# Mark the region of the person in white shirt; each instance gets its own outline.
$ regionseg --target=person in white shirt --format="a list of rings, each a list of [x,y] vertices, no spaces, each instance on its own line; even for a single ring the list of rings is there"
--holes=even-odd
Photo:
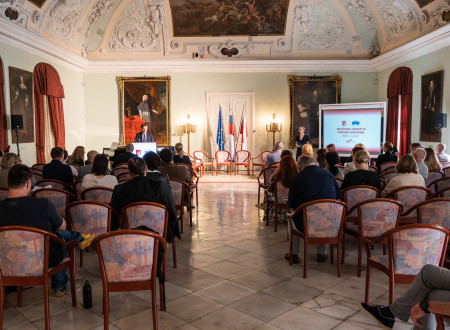
[[[284,148],[284,143],[280,141],[278,142],[276,142],[274,150],[268,155],[264,164],[265,167],[267,167],[271,165],[272,163],[279,162],[281,158],[281,153]]]
[[[100,186],[114,189],[113,188],[118,184],[117,178],[115,176],[107,174],[108,172],[108,163],[109,161],[106,155],[102,154],[98,154],[94,159],[92,170],[92,173],[85,175],[83,179],[81,189],[84,190],[88,188]]]
[[[449,162],[450,160],[450,159],[449,155],[444,152],[446,148],[446,145],[441,143],[436,146],[436,154],[440,162]]]
[[[423,180],[427,180],[428,176],[428,169],[427,165],[425,165],[424,161],[426,154],[426,150],[420,147],[416,147],[412,153],[412,157],[413,156],[418,168],[419,174],[425,179]]]

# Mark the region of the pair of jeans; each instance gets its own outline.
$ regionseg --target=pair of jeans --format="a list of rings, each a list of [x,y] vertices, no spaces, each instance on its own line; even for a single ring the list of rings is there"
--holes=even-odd
[[[68,281],[68,277],[66,273],[66,270],[62,270],[51,277],[51,287],[53,291],[60,290],[64,289],[66,286]],[[83,239],[81,233],[73,231],[63,230],[64,231],[59,231],[55,233],[64,241],[67,242],[74,240],[80,241]],[[67,257],[67,252],[65,247],[63,247],[63,257]]]
[[[402,321],[407,322],[411,314],[411,308],[422,300],[426,299],[434,301],[450,302],[450,270],[432,265],[427,264],[423,267],[416,277],[411,285],[406,292],[401,295],[394,303],[390,305],[390,309],[395,316]],[[424,326],[420,328],[415,325],[414,329],[422,329],[422,330],[435,329],[436,325],[434,314],[430,313],[422,317],[420,321]]]

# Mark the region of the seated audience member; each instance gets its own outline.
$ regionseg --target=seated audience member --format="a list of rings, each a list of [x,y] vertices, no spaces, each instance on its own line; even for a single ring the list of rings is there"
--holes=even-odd
[[[154,138],[151,132],[148,132],[149,125],[147,122],[141,125],[141,129],[142,131],[136,134],[135,138],[135,142],[154,142]]]
[[[361,309],[384,329],[393,329],[395,322],[395,317],[407,323],[410,316],[415,325],[414,329],[420,329],[429,330],[436,329],[436,324],[434,314],[447,314],[450,309],[450,270],[428,264],[421,269],[408,289],[397,299],[390,306],[376,305],[368,305],[361,302]]]
[[[303,144],[302,151],[302,156],[303,156],[313,157],[313,148],[311,144],[305,144],[304,146]]]
[[[129,160],[128,165],[129,171],[132,177],[131,180],[115,186],[110,205],[120,214],[122,208],[126,205],[134,202],[145,201],[158,203],[164,205],[167,209],[169,213],[169,221],[167,229],[167,241],[172,243],[172,240],[175,236],[181,239],[177,215],[171,192],[170,186],[165,182],[158,180],[151,179],[146,177],[147,168],[144,160],[138,157],[134,157]],[[118,227],[117,220],[111,222],[114,230]]]
[[[92,169],[92,173],[85,175],[83,179],[81,189],[84,190],[88,188],[95,187],[105,187],[113,189],[118,183],[117,178],[114,176],[108,174],[108,163],[109,161],[106,155],[102,154],[97,154],[94,159]]]
[[[422,148],[421,144],[416,142],[417,143],[411,143],[410,148],[411,152],[411,155],[413,155],[414,150],[418,148]]]
[[[1,160],[4,155],[3,151],[0,149],[0,162],[1,164]]]
[[[42,172],[43,176],[43,179],[51,179],[61,181],[67,184],[73,184],[74,178],[71,168],[62,162],[64,158],[64,150],[59,147],[55,147],[51,149],[51,155],[52,161],[49,163],[43,166]]]
[[[173,155],[170,149],[166,148],[160,151],[160,157],[163,164],[157,169],[162,173],[168,175],[169,178],[173,178],[178,179],[188,184],[190,183],[190,173],[188,169],[184,166],[177,166],[173,161]],[[189,208],[189,190],[186,189],[184,196],[184,205]]]
[[[377,172],[373,172],[368,170],[368,163],[370,158],[368,153],[364,150],[358,150],[355,154],[353,158],[353,163],[355,167],[355,170],[348,173],[345,177],[343,182],[341,186],[341,190],[350,187],[358,185],[367,185],[372,186],[376,188],[381,191],[381,179]]]
[[[78,173],[77,168],[76,170],[74,166],[68,164],[68,154],[67,150],[64,149],[63,152],[63,158],[62,163],[69,166],[71,170],[74,177],[78,177]]]
[[[75,239],[78,240],[78,245],[80,249],[84,249],[90,245],[95,235],[93,234],[83,234],[66,230],[66,224],[64,219],[60,216],[55,207],[48,199],[29,197],[31,190],[31,182],[32,174],[30,169],[25,165],[18,164],[12,167],[8,174],[8,185],[9,193],[7,198],[0,202],[0,227],[13,225],[37,228],[59,235],[64,241],[68,242]],[[56,297],[62,296],[68,280],[65,269],[52,276],[51,287]],[[49,267],[53,267],[59,264],[64,258],[65,250],[58,244],[50,240],[50,262]]]
[[[85,148],[82,146],[77,146],[74,150],[72,154],[69,156],[68,160],[68,164],[74,163],[80,166],[84,166],[85,152]]]
[[[322,149],[318,149],[316,155],[316,160],[318,164],[319,167],[324,168],[326,167],[325,159],[326,149],[320,148]]]
[[[80,180],[84,178],[84,176],[92,172],[93,163],[95,158],[98,154],[98,152],[94,150],[92,150],[87,153],[87,165],[80,167],[78,171],[78,180]]]
[[[127,144],[125,148],[126,152],[124,153],[122,153],[116,156],[112,166],[113,168],[120,164],[128,164],[129,159],[137,156],[133,153],[134,150],[134,148],[133,144]]]
[[[334,152],[336,151],[335,146],[334,144],[330,144],[328,145],[327,145],[325,149],[326,149],[327,152]]]
[[[383,146],[383,153],[379,155],[376,161],[376,166],[379,168],[380,165],[386,162],[397,162],[398,157],[393,153],[393,146],[391,142],[387,141],[386,141]]]
[[[272,163],[279,162],[281,158],[281,153],[284,148],[284,143],[280,141],[279,141],[277,142],[276,142],[274,150],[268,155],[265,161],[264,166],[267,167],[271,165]]]
[[[20,157],[13,153],[8,153],[3,156],[3,157],[0,163],[0,188],[8,188],[7,184],[7,180],[8,174],[10,168],[17,164],[21,164],[22,163]]]
[[[412,155],[417,165],[419,173],[424,179],[425,180],[427,180],[428,176],[428,169],[426,165],[425,165],[423,161],[424,161],[426,155],[426,151],[422,148],[420,147],[416,147],[412,153]]]
[[[391,178],[389,182],[381,193],[381,197],[385,197],[390,194],[394,190],[404,186],[421,186],[426,188],[425,182],[422,176],[418,174],[418,170],[417,165],[414,159],[411,155],[407,154],[402,156],[396,166],[397,175]]]
[[[336,166],[339,162],[339,156],[336,152],[330,151],[332,152],[327,152],[325,155],[326,168],[325,169],[329,171],[336,178],[343,180],[344,178],[342,171],[338,168]]]
[[[340,190],[333,175],[324,169],[320,168],[312,157],[305,156],[301,156],[298,161],[298,166],[300,171],[294,178],[290,186],[288,202],[289,207],[296,209],[305,203],[316,200],[323,199],[334,199],[339,200],[341,197]],[[328,256],[328,252],[327,245],[317,245],[317,262],[324,262]],[[298,255],[300,243],[300,238],[294,235],[293,240],[293,263],[299,263]],[[293,219],[297,231],[303,232],[303,223],[302,212]],[[285,255],[285,259],[289,261],[289,253]]]
[[[364,148],[360,147],[354,147],[352,150],[351,155],[349,159],[349,162],[346,163],[343,172],[344,178],[348,173],[352,172],[356,170],[356,165],[354,161],[354,157],[357,151],[364,150]]]
[[[169,178],[167,174],[164,174],[157,170],[161,165],[160,156],[156,153],[151,151],[146,153],[143,157],[144,160],[147,166],[147,172],[146,177],[147,177],[154,180],[161,181],[165,182],[165,183],[169,184]]]
[[[446,149],[446,145],[441,143],[436,146],[436,154],[440,162],[449,162],[450,160],[450,159],[449,155],[444,152]]]
[[[173,157],[173,162],[176,164],[180,163],[184,163],[188,165],[192,166],[191,160],[190,160],[189,156],[185,154],[183,150],[183,146],[181,143],[177,143],[175,146],[176,155]]]
[[[291,150],[285,149],[287,150],[283,150],[280,157],[280,162],[281,160],[284,156],[288,156],[293,157],[293,154]]]
[[[292,181],[295,176],[298,172],[297,165],[291,154],[291,156],[287,155],[281,158],[280,163],[278,167],[273,174],[269,179],[269,185],[276,181],[280,181],[280,182],[284,187],[289,188]],[[268,216],[269,222],[274,221],[275,212],[275,208],[270,204],[269,207],[265,208],[264,222]],[[278,222],[286,222],[286,210],[278,210]],[[272,201],[274,200],[273,188],[271,189],[268,194],[267,198]],[[268,203],[265,199],[264,204]]]
[[[424,162],[427,167],[429,171],[441,171],[442,169],[442,164],[440,163],[438,158],[433,148],[429,147],[427,147],[426,149],[425,147],[426,155]]]

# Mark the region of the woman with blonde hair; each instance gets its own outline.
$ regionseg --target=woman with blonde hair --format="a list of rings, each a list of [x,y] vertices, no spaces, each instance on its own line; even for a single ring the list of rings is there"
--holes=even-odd
[[[422,176],[418,172],[418,167],[412,155],[406,154],[401,157],[396,166],[397,175],[392,178],[384,189],[381,193],[381,197],[386,197],[393,191],[401,187],[408,186],[421,186],[426,188],[425,182]]]
[[[355,152],[353,158],[353,163],[356,169],[347,173],[341,186],[341,190],[350,187],[358,185],[369,185],[381,190],[381,179],[379,175],[375,172],[369,171],[368,167],[368,163],[370,159],[369,153],[358,146],[353,149],[361,148]]]
[[[80,166],[84,166],[85,156],[85,148],[82,146],[77,146],[74,150],[72,154],[72,155],[69,156],[68,160],[68,164],[74,163]]]
[[[174,157],[173,156],[173,161],[175,164],[180,163],[184,163],[189,165],[192,166],[192,164],[188,155],[185,154],[183,150],[183,146],[181,143],[177,143],[175,146],[175,151],[176,153]]]
[[[20,157],[13,153],[6,153],[2,158],[0,164],[1,169],[0,170],[0,188],[7,188],[7,181],[8,173],[10,168],[17,164],[21,164],[22,162],[20,158]]]
[[[426,154],[426,156],[424,160],[424,163],[427,167],[429,171],[440,171],[442,170],[442,166],[438,158],[434,149],[430,147],[426,147],[428,148],[425,148]]]
[[[312,145],[308,143],[308,144],[303,145],[302,150],[302,156],[303,156],[313,157],[313,149]]]

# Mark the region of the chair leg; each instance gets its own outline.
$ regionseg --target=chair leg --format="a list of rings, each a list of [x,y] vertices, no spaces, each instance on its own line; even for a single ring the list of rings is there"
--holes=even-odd
[[[46,280],[44,280],[44,306],[45,324],[45,328],[46,330],[50,330],[50,325],[49,306],[49,302],[48,283],[48,279]]]
[[[436,323],[436,330],[443,330],[445,329],[443,321],[443,318],[441,316],[435,315]]]
[[[78,250],[81,252],[79,252],[80,256],[80,267],[81,269],[84,265],[83,258],[83,251],[82,249]]]
[[[18,308],[22,307],[21,291],[21,286],[18,286],[17,289],[17,306]]]
[[[290,243],[289,258],[289,265],[292,265],[292,257],[293,243],[293,239],[292,228],[291,230],[290,241],[289,245]]]
[[[181,234],[183,234],[184,230],[184,222],[183,224],[184,213],[182,209],[180,212],[180,214],[179,218],[181,227],[180,230]],[[183,204],[182,207],[183,208],[184,208]]]
[[[75,307],[76,305],[76,299],[75,280],[75,262],[69,267],[70,283],[71,292],[72,300],[72,306]]]
[[[368,304],[369,304],[370,285],[370,271],[369,260],[368,262],[366,272],[366,279],[365,296],[365,303]]]
[[[198,184],[195,189],[196,193],[196,205],[198,211]]]
[[[307,267],[308,251],[308,246],[304,238],[304,265],[303,278],[307,278]]]
[[[174,268],[177,268],[176,252],[176,238],[173,238],[172,242],[173,252],[173,258]]]
[[[104,326],[104,330],[109,330],[109,293],[104,291],[103,296],[103,308]]]
[[[358,258],[357,273],[357,277],[361,277],[361,273],[362,259],[362,239],[358,239]]]
[[[330,244],[329,248],[330,252],[330,264],[334,264],[334,246]]]
[[[156,289],[154,286],[151,291],[152,297],[152,308],[153,326],[154,330],[157,330],[158,328],[157,312],[156,299]]]
[[[261,188],[259,185],[258,192],[258,204],[260,204],[260,194]]]
[[[164,287],[162,283],[159,283],[160,300],[160,311],[163,311],[165,306],[164,305],[164,297],[163,299],[164,294],[163,293]]]
[[[392,304],[394,301],[394,280],[393,273],[389,278],[389,304]]]
[[[342,237],[342,254],[341,263],[344,264],[345,260],[345,253],[346,245],[345,228],[342,235],[343,239]],[[344,225],[345,227],[345,224]]]
[[[276,206],[275,208],[275,212],[274,223],[275,221],[274,226],[274,232],[277,232],[277,224],[278,216]]]
[[[340,261],[341,253],[341,242],[339,241],[337,245],[337,263],[338,273],[338,277],[341,277],[341,259]]]

